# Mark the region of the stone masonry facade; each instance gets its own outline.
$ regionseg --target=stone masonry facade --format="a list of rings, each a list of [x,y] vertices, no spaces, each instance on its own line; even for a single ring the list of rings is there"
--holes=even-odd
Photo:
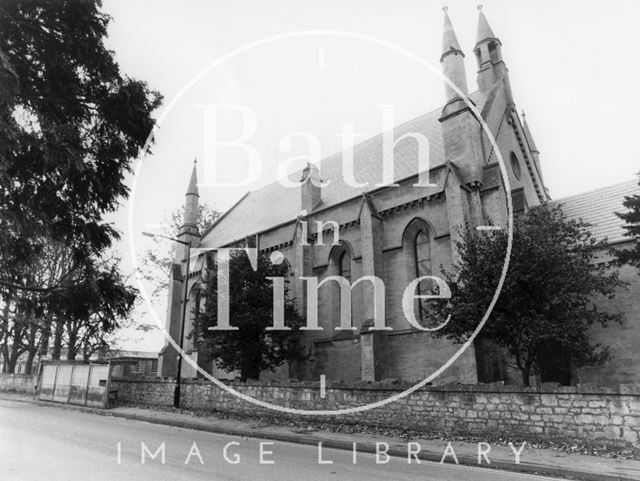
[[[320,374],[335,382],[399,380],[414,383],[437,369],[458,350],[453,342],[421,329],[431,321],[427,307],[416,302],[414,312],[421,326],[409,323],[401,302],[405,291],[414,279],[452,270],[457,258],[457,245],[464,229],[487,225],[507,227],[507,199],[511,197],[516,213],[548,200],[537,150],[527,123],[517,112],[500,42],[480,10],[474,56],[477,66],[477,91],[467,89],[464,56],[447,13],[444,17],[443,50],[440,62],[444,73],[454,81],[467,100],[446,85],[443,105],[353,146],[349,156],[355,185],[344,177],[345,153],[334,154],[291,175],[289,188],[276,182],[247,193],[204,232],[198,232],[197,219],[200,198],[195,165],[186,194],[184,217],[170,274],[166,323],[167,331],[195,363],[182,365],[182,377],[198,377],[193,364],[221,379],[233,379],[234,373],[218,373],[215,361],[199,351],[198,340],[191,333],[206,294],[204,279],[214,270],[218,248],[251,248],[268,255],[278,252],[284,257],[290,277],[289,292],[301,315],[308,317],[308,287],[302,278],[312,277],[325,284],[317,289],[319,330],[306,331],[300,346],[305,358],[282,368],[275,374],[280,379],[316,380]],[[494,349],[472,345],[439,382],[505,381],[500,375],[477,368],[496,364]],[[355,331],[341,331],[341,304],[345,301],[334,277],[346,278],[354,289],[349,293],[351,302],[350,324]],[[376,301],[383,296],[358,279],[373,277],[384,282],[384,323],[393,332],[375,328]],[[177,351],[168,343],[160,353],[159,376],[175,377]],[[188,317],[181,340],[182,305],[186,296]],[[384,174],[384,158],[393,166],[392,184]],[[500,174],[499,157],[505,158],[505,178]],[[187,242],[190,262],[187,270]]]
[[[545,186],[539,151],[525,118],[518,113],[499,39],[480,10],[474,55],[477,62],[477,90],[467,89],[465,59],[447,12],[444,16],[443,50],[440,62],[444,73],[465,95],[465,101],[446,84],[444,105],[352,146],[349,157],[356,186],[344,180],[345,152],[337,153],[290,175],[288,188],[276,182],[247,193],[203,233],[198,230],[199,191],[195,165],[186,194],[183,223],[170,272],[166,318],[166,331],[194,362],[182,363],[181,376],[189,380],[209,373],[222,380],[236,379],[238,372],[223,371],[201,346],[194,331],[195,320],[206,305],[206,279],[216,272],[217,250],[227,248],[253,248],[265,255],[279,254],[286,267],[288,292],[303,317],[309,318],[309,285],[303,278],[316,280],[318,330],[306,330],[300,343],[301,359],[260,374],[261,381],[318,380],[321,375],[331,382],[385,381],[418,382],[439,369],[460,348],[452,340],[422,329],[433,321],[428,302],[414,302],[415,323],[411,323],[401,300],[413,280],[453,272],[459,258],[457,246],[465,227],[508,227],[507,202],[510,198],[514,215],[545,203],[561,207],[567,218],[587,221],[596,240],[606,240],[607,248],[598,254],[597,262],[616,270],[629,287],[617,289],[615,299],[594,298],[599,307],[623,314],[624,322],[606,327],[593,326],[589,334],[592,342],[610,348],[610,359],[601,366],[572,366],[567,370],[546,369],[534,382],[560,381],[564,384],[591,383],[603,386],[640,382],[640,302],[637,294],[640,281],[636,268],[616,265],[608,249],[629,248],[632,243],[614,212],[622,212],[624,196],[640,194],[637,180],[553,201]],[[434,383],[522,382],[505,352],[486,339],[477,338]],[[160,352],[158,375],[164,378],[176,377],[178,353],[168,342]],[[383,182],[383,154],[392,150],[394,185]],[[376,327],[376,303],[382,297],[384,330]],[[354,330],[342,330],[342,314],[349,311],[345,301],[351,301],[347,322]],[[419,162],[421,149],[429,152],[428,170]],[[384,289],[373,289],[366,279],[381,279]],[[336,280],[347,280],[352,290],[343,293]],[[428,289],[429,281],[423,281],[414,292]],[[186,317],[181,316],[186,301]],[[270,307],[264,314],[271,319]]]

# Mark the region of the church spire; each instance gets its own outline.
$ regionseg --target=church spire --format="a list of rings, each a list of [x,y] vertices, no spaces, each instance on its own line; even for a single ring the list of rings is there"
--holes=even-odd
[[[502,43],[493,31],[482,9],[482,5],[479,5],[478,27],[474,52],[476,56],[478,67],[478,75],[477,80],[480,91],[487,91],[491,88],[499,81],[504,81],[508,103],[512,104],[513,102],[508,79],[508,71],[502,57],[501,49]]]
[[[440,60],[450,53],[455,52],[462,54],[462,52],[450,18],[448,14],[448,7],[443,7],[444,17],[443,44],[443,52]]]
[[[194,159],[194,164],[190,180],[187,191],[186,195],[194,195],[199,196],[197,185],[197,159]]]
[[[484,14],[482,8],[482,4],[477,7],[479,11],[478,26],[476,41],[476,46],[481,43],[489,40],[494,39],[499,41],[495,35]]]
[[[184,211],[183,224],[180,231],[181,232],[197,233],[197,228],[199,212],[199,196],[197,184],[197,161],[195,158],[191,176],[187,190],[186,195]]]
[[[198,225],[199,215],[199,196],[197,184],[197,160],[195,159],[188,187],[186,191],[182,225],[179,230],[178,239],[185,243],[189,243],[190,247],[181,243],[176,245],[175,257],[175,261],[182,262],[187,256],[191,248],[198,247],[200,240]]]
[[[443,45],[443,51],[440,60],[444,75],[461,91],[466,95],[468,92],[466,78],[466,73],[464,63],[464,54],[461,49],[450,18],[448,14],[448,8],[443,6],[444,16]],[[460,96],[446,81],[445,86],[446,102],[448,103]]]

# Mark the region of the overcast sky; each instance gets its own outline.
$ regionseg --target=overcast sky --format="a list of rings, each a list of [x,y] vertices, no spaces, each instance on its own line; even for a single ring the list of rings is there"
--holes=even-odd
[[[113,16],[107,43],[126,75],[144,80],[165,96],[164,116],[152,154],[145,158],[136,189],[134,235],[139,250],[145,245],[139,233],[161,222],[167,213],[181,206],[195,155],[203,160],[203,105],[232,104],[247,106],[256,114],[257,130],[251,141],[262,155],[262,175],[248,187],[200,187],[201,200],[225,211],[248,189],[253,190],[275,179],[275,167],[285,159],[305,153],[304,144],[294,144],[288,154],[278,147],[284,134],[306,131],[319,139],[322,157],[341,150],[340,129],[344,122],[354,122],[356,131],[370,137],[381,130],[380,103],[394,106],[396,124],[441,106],[445,97],[442,82],[428,67],[382,42],[403,49],[438,68],[442,37],[442,2],[425,0],[403,1],[306,1],[104,0],[104,10]],[[483,9],[496,35],[501,39],[517,108],[524,111],[539,149],[546,184],[554,199],[631,179],[640,169],[639,125],[640,99],[636,91],[640,83],[640,68],[637,51],[640,46],[640,1],[541,1],[485,0]],[[475,91],[476,66],[473,54],[477,20],[476,1],[455,0],[446,3],[465,56],[469,91]],[[220,173],[227,181],[238,180],[246,173],[246,161],[237,149],[228,149],[219,160]],[[225,55],[268,37],[316,30],[339,31],[377,39],[373,41],[342,35],[306,35],[275,39],[247,49],[219,63]],[[240,116],[220,118],[220,139],[237,137],[243,127]],[[127,242],[126,205],[113,219]],[[200,178],[203,182],[206,166],[200,161]],[[128,267],[128,253],[123,245],[122,254]]]

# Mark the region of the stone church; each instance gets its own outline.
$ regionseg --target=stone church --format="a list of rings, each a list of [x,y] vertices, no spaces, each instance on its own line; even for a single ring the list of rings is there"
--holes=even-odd
[[[342,153],[324,159],[318,167],[310,164],[299,174],[300,188],[287,188],[277,182],[247,194],[204,232],[198,232],[197,219],[199,197],[195,167],[188,187],[180,240],[191,243],[190,270],[186,273],[187,246],[177,245],[168,296],[167,331],[177,341],[180,336],[184,282],[188,283],[187,319],[183,341],[185,351],[204,369],[223,379],[234,375],[218,371],[213,360],[200,358],[189,335],[195,312],[204,305],[200,294],[202,279],[211,262],[211,248],[250,246],[262,252],[282,252],[289,268],[291,292],[303,313],[306,297],[300,277],[342,276],[353,283],[363,276],[378,276],[386,287],[385,315],[390,331],[370,331],[374,316],[373,289],[366,289],[363,282],[352,289],[351,321],[355,331],[335,330],[340,324],[340,288],[329,283],[319,290],[318,317],[321,330],[305,332],[306,361],[280,367],[276,373],[265,373],[265,377],[317,380],[321,374],[333,381],[421,380],[439,368],[460,346],[409,325],[402,310],[402,292],[416,277],[440,273],[440,265],[450,269],[456,258],[456,246],[462,226],[507,226],[507,197],[511,198],[515,213],[550,200],[544,182],[538,150],[525,119],[518,115],[500,42],[480,9],[476,43],[473,50],[477,71],[477,90],[470,92],[466,83],[465,58],[446,10],[444,17],[443,50],[440,59],[443,72],[475,106],[475,113],[450,85],[445,85],[445,106],[397,126],[393,130],[395,186],[376,187],[382,178],[382,134],[353,146],[354,175],[369,187],[358,189],[347,184],[342,177]],[[624,340],[614,328],[593,333],[612,343],[612,359],[608,367],[584,370],[576,375],[578,381],[640,382],[637,354],[640,350],[640,309],[633,295],[626,293],[621,300],[627,313]],[[630,182],[566,199],[567,214],[593,223],[597,238],[607,237],[612,245],[625,245],[621,223],[612,212],[622,210],[622,196],[638,192],[637,181]],[[437,383],[509,380],[502,358],[491,347],[478,341],[437,379]],[[430,187],[414,187],[420,173],[417,159],[419,146],[411,134],[420,133],[430,141]],[[177,352],[168,344],[160,354],[159,376],[175,377]],[[506,190],[495,151],[482,127],[477,111],[488,126],[505,162],[510,188]],[[187,363],[182,364],[183,377],[197,377],[196,371]],[[426,322],[426,311],[416,302],[415,317]],[[322,189],[316,180],[331,181]],[[630,269],[622,276],[636,279]],[[611,262],[605,252],[600,261]],[[334,246],[331,241],[336,233],[339,240]]]

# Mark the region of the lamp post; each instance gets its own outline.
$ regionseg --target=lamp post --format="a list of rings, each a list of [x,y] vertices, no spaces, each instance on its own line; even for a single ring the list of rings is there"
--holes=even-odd
[[[186,314],[188,299],[188,280],[190,265],[190,258],[191,242],[184,241],[166,236],[158,234],[143,232],[143,235],[149,237],[154,238],[158,237],[173,241],[181,244],[187,246],[186,271],[184,278],[184,293],[181,320],[179,341],[178,343],[180,352],[178,354],[176,376],[176,385],[174,391],[174,407],[176,408],[180,407],[181,381],[182,362],[183,352],[183,342],[186,319]]]

